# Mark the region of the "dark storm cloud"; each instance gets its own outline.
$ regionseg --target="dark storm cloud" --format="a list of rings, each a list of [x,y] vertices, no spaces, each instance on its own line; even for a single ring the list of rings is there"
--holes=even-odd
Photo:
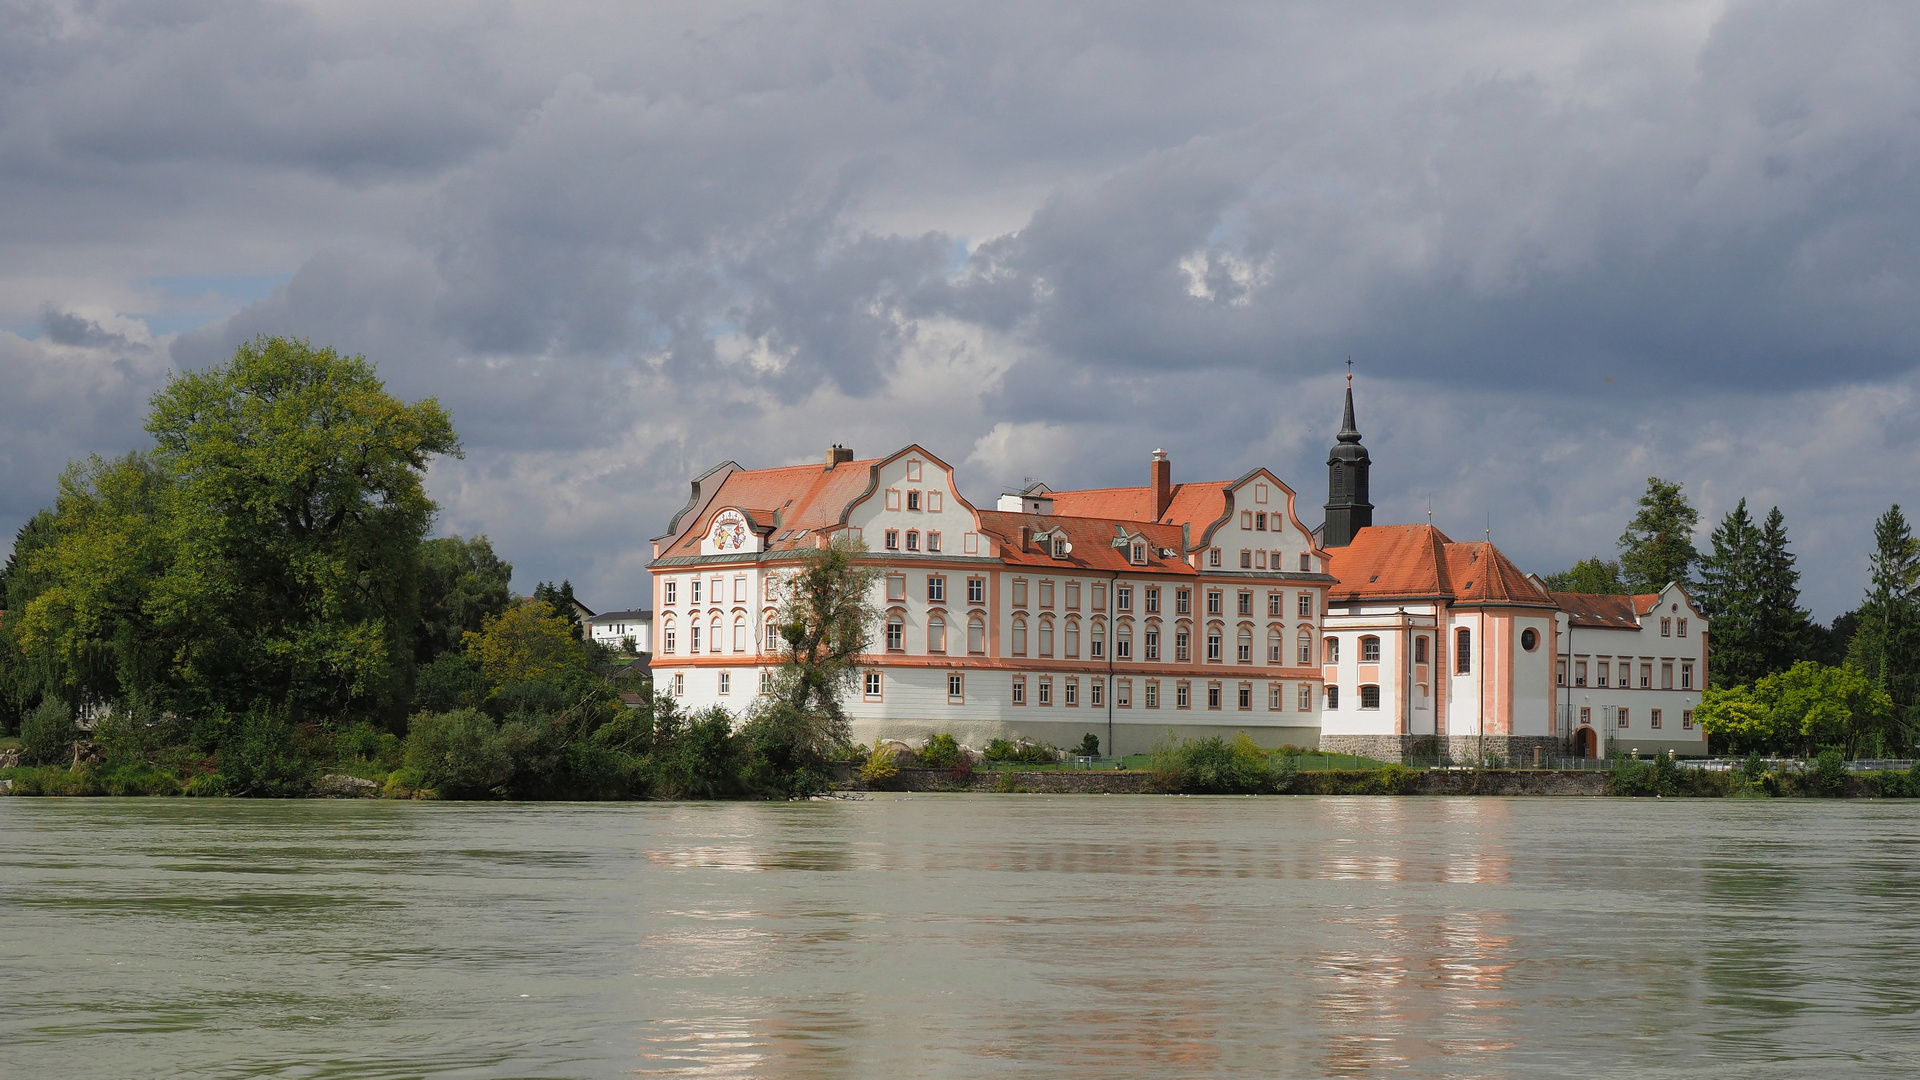
[[[137,445],[139,407],[159,375],[139,336],[104,314],[142,311],[141,282],[168,274],[291,273],[274,295],[164,344],[175,367],[210,364],[256,333],[290,333],[375,359],[395,392],[448,404],[470,452],[432,477],[449,529],[492,532],[529,579],[568,576],[619,603],[636,601],[644,550],[696,471],[727,457],[758,465],[813,457],[830,440],[873,453],[917,439],[958,463],[972,496],[1037,473],[1057,484],[1136,483],[1148,450],[1166,444],[1185,477],[1276,466],[1312,505],[1337,404],[1339,359],[1358,357],[1382,514],[1435,517],[1468,535],[1492,512],[1513,553],[1540,570],[1608,549],[1647,474],[1684,478],[1711,515],[1748,493],[1787,509],[1822,607],[1851,604],[1865,523],[1888,500],[1914,498],[1913,363],[1920,350],[1920,15],[1908,4],[1506,4],[1099,5],[703,4],[628,11],[490,3],[440,8],[159,0],[152,3],[0,6],[0,242],[9,246],[0,304],[47,334],[7,345],[17,412],[71,418],[23,459]],[[1862,475],[1836,486],[1791,440],[1868,456]],[[13,522],[50,483],[0,509]],[[0,455],[27,446],[10,422]]]

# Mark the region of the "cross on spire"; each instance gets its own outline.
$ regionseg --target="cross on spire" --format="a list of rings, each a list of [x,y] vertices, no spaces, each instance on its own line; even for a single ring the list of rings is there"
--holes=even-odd
[[[1345,362],[1348,368],[1347,379],[1347,384],[1350,389],[1353,378],[1352,368],[1354,363],[1350,355]]]

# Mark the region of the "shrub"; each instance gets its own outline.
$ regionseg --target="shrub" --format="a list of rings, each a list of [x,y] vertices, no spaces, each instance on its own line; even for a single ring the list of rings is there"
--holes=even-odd
[[[1812,769],[1807,773],[1805,782],[1809,790],[1815,794],[1828,797],[1836,797],[1844,793],[1849,773],[1844,755],[1839,749],[1829,747],[1815,756]]]
[[[1205,794],[1253,793],[1268,790],[1272,778],[1267,756],[1243,733],[1231,745],[1218,735],[1200,740],[1179,741],[1168,736],[1157,743],[1149,767],[1154,776],[1154,786],[1163,791]]]
[[[874,746],[859,770],[859,776],[866,785],[877,790],[888,790],[897,783],[899,770],[893,754],[887,752],[877,737]]]
[[[362,721],[334,735],[334,747],[341,758],[386,764],[390,770],[402,760],[403,748],[400,738]]]
[[[658,792],[668,798],[689,799],[715,799],[739,794],[742,790],[743,746],[733,733],[731,715],[723,708],[716,706],[691,718],[682,726],[678,725],[664,745],[657,746],[653,763]]]
[[[1100,740],[1094,732],[1088,732],[1083,735],[1081,742],[1074,752],[1077,756],[1096,757],[1100,756]]]
[[[1616,758],[1609,779],[1609,793],[1622,796],[1672,796],[1680,793],[1683,785],[1682,769],[1671,755],[1660,755],[1649,761],[1627,758]]]
[[[1730,797],[1769,797],[1777,793],[1778,778],[1774,772],[1770,771],[1758,751],[1753,751],[1729,774],[1728,793]]]
[[[1001,738],[990,740],[982,754],[983,758],[990,762],[1037,764],[1049,764],[1059,761],[1059,752],[1054,746],[1043,742],[1011,741]]]
[[[761,795],[784,799],[804,798],[831,790],[830,756],[838,749],[834,740],[836,726],[831,716],[781,699],[764,699],[750,713],[739,734],[745,749],[744,781],[747,789]]]
[[[420,668],[415,681],[414,704],[416,709],[429,712],[440,712],[479,705],[485,698],[485,684],[479,665],[464,652],[447,652]]]
[[[1284,747],[1266,757],[1268,773],[1267,782],[1269,789],[1277,793],[1286,793],[1292,791],[1299,778],[1298,748]],[[1294,749],[1295,753],[1287,753],[1287,749]]]
[[[227,792],[232,795],[262,797],[291,797],[307,794],[319,769],[297,743],[293,729],[281,716],[266,710],[254,710],[244,716],[221,745],[219,751],[219,771],[226,779]]]
[[[918,752],[919,762],[923,767],[933,769],[952,769],[963,760],[964,755],[958,743],[950,733],[938,733],[930,737],[925,745]]]
[[[1399,763],[1388,763],[1373,772],[1368,786],[1371,793],[1398,795],[1406,795],[1414,793],[1420,781],[1420,773],[1416,770]]]
[[[430,789],[443,798],[477,798],[486,797],[512,777],[513,761],[491,717],[471,708],[441,713],[427,713],[412,718],[403,756],[408,770],[417,778],[414,787]]]
[[[21,756],[23,764],[34,765],[68,764],[73,758],[73,744],[77,735],[71,714],[64,702],[50,696],[23,720],[21,727]]]

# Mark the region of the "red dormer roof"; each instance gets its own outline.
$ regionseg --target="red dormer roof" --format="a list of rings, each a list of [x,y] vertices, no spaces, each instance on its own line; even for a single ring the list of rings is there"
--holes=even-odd
[[[1342,603],[1395,599],[1442,599],[1462,604],[1487,604],[1554,607],[1554,599],[1534,584],[1499,550],[1487,542],[1457,543],[1431,525],[1370,526],[1359,531],[1350,545],[1330,550],[1330,571],[1340,582],[1330,591],[1329,602]]]
[[[1153,488],[1132,487],[1050,492],[1055,515],[1136,522],[1159,522],[1165,524],[1190,524],[1204,529],[1225,514],[1227,481],[1181,483],[1172,485],[1169,504],[1165,512],[1156,519],[1153,515]]]
[[[1133,571],[1150,570],[1178,573],[1197,573],[1181,555],[1181,532],[1178,526],[1123,519],[1059,515],[1056,503],[1056,514],[1040,515],[994,511],[979,511],[982,530],[998,541],[1001,560],[1006,564],[1056,567],[1064,571]],[[1036,545],[1030,550],[1021,550],[1022,527],[1032,530],[1030,535],[1064,533],[1073,551],[1058,559]],[[1130,549],[1113,547],[1116,538],[1139,535],[1148,542],[1147,563],[1143,566],[1130,563]],[[1162,549],[1174,552],[1173,556],[1161,556]]]
[[[727,476],[698,519],[686,523],[672,544],[662,548],[662,556],[683,556],[696,553],[715,515],[728,508],[742,508],[759,528],[774,530],[768,537],[767,551],[813,546],[811,534],[803,538],[793,534],[838,526],[847,506],[870,487],[873,469],[882,458],[837,463],[831,470],[821,463],[753,470],[739,470]]]

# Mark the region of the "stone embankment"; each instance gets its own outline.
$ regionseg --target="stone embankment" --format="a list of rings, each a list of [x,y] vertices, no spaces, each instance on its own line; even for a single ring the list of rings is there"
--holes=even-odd
[[[1414,773],[1404,779],[1398,792],[1388,792],[1372,769],[1300,773],[1289,792],[1301,794],[1515,795],[1606,796],[1608,773],[1593,771],[1513,770],[1434,770]],[[1064,794],[1141,794],[1158,792],[1152,772],[1111,770],[983,771],[961,774],[948,770],[902,769],[887,790],[921,792],[1033,793]],[[867,786],[849,775],[839,786],[844,790],[870,790]]]

